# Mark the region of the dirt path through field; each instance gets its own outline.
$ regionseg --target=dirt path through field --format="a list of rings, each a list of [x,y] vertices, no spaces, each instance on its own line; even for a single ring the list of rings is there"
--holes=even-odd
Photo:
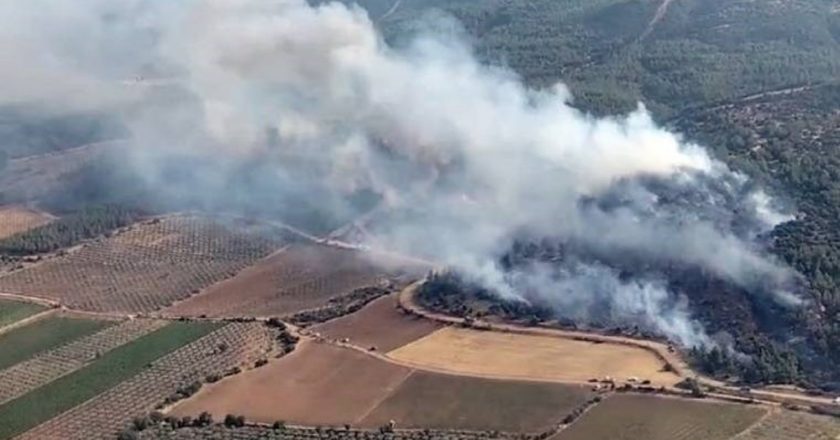
[[[674,0],[663,0],[659,7],[657,9],[654,16],[650,22],[645,30],[639,38],[639,41],[643,40],[649,36],[655,29],[656,25],[663,19],[667,13],[669,7],[670,7]]]

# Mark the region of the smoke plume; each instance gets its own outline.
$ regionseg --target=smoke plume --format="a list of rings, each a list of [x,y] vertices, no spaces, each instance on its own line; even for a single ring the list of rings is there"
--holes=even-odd
[[[586,321],[594,309],[608,310],[609,322],[640,325],[687,345],[710,343],[681,295],[669,291],[665,280],[650,272],[628,279],[608,262],[620,255],[637,261],[695,267],[774,302],[796,304],[790,286],[795,274],[762,251],[761,238],[786,217],[774,211],[771,199],[695,145],[657,126],[642,104],[632,114],[600,119],[573,108],[571,94],[561,83],[547,90],[530,89],[510,69],[480,64],[455,26],[437,26],[398,47],[388,47],[363,9],[334,2],[312,7],[303,0],[184,0],[180,1],[32,0],[5,2],[0,9],[1,104],[25,104],[63,110],[94,109],[117,113],[133,135],[123,165],[137,170],[162,198],[183,191],[213,198],[269,200],[276,194],[295,193],[337,217],[348,209],[343,200],[363,190],[379,196],[380,204],[366,244],[429,258],[452,267],[510,298],[540,298],[554,304],[559,316]],[[516,241],[546,238],[585,250],[587,258],[566,259],[563,264],[535,263],[509,270],[499,260]],[[185,165],[174,173],[190,175],[189,184],[176,186],[166,165],[183,156],[203,158],[201,169]],[[271,178],[232,179],[232,175],[254,165]]]

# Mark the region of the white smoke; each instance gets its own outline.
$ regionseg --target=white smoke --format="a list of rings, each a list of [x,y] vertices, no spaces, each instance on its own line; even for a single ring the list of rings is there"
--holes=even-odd
[[[749,241],[687,208],[659,214],[655,193],[639,189],[626,209],[602,210],[581,203],[641,178],[673,179],[691,187],[697,176],[716,178],[733,174],[699,148],[656,126],[643,105],[627,116],[598,119],[570,106],[570,93],[561,83],[549,90],[531,90],[507,69],[481,65],[456,33],[420,34],[410,45],[397,49],[387,46],[363,10],[332,2],[314,8],[302,0],[77,1],[36,0],[0,5],[0,55],[8,66],[0,76],[0,96],[72,105],[81,93],[87,105],[130,101],[122,108],[137,140],[136,163],[150,166],[141,158],[166,154],[170,149],[201,151],[223,163],[237,157],[264,154],[266,128],[276,133],[281,154],[272,158],[279,171],[307,165],[338,192],[369,188],[382,195],[390,211],[413,211],[417,216],[392,216],[400,221],[382,220],[376,229],[376,241],[400,251],[435,259],[467,273],[505,295],[518,296],[523,285],[550,299],[570,317],[605,301],[617,320],[640,322],[689,346],[709,341],[686,307],[656,281],[623,282],[607,267],[594,265],[573,267],[561,276],[547,276],[537,271],[506,275],[496,261],[518,235],[569,239],[603,251],[629,252],[694,265],[749,289],[763,282],[779,301],[796,302],[782,287],[793,273],[755,248]],[[780,220],[760,193],[746,209],[759,209],[765,232]],[[132,86],[115,87],[132,74],[132,68],[167,73]],[[169,94],[175,89],[189,98],[182,100]]]

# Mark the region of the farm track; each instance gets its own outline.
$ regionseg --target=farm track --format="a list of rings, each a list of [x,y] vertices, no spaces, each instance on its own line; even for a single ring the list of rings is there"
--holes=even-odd
[[[208,374],[220,374],[229,369],[253,364],[256,360],[268,356],[274,349],[274,337],[270,329],[261,323],[230,323],[154,362],[141,373],[88,401],[40,425],[16,438],[22,440],[70,440],[113,439],[117,433],[128,426],[133,417],[145,415],[179,388],[204,379]],[[223,344],[229,348],[220,352],[219,347]]]
[[[119,325],[113,326],[60,347],[38,355],[30,359],[0,371],[0,404],[7,402],[56,379],[72,372],[92,361],[98,356],[132,340],[140,337],[166,325],[167,321],[157,320],[134,320],[125,322]]]

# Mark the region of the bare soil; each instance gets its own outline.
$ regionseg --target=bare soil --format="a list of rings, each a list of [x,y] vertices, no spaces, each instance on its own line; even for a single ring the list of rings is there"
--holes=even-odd
[[[340,426],[346,424],[354,424],[368,413],[396,389],[411,374],[411,369],[383,362],[351,349],[342,348],[329,344],[302,340],[296,351],[263,367],[245,372],[204,388],[192,398],[176,406],[171,412],[177,416],[195,416],[206,410],[219,420],[227,414],[241,414],[251,421],[270,423],[280,419],[294,424]]]
[[[765,407],[722,403],[630,394],[619,394],[611,397],[596,406],[569,427],[554,436],[551,440],[726,440],[748,428],[759,420],[766,412]]]
[[[396,295],[388,295],[372,302],[357,312],[313,327],[311,330],[327,338],[340,341],[346,339],[351,344],[366,348],[375,347],[378,352],[385,353],[421,338],[440,328],[441,325],[433,321],[405,313],[398,306],[398,300]]]
[[[385,400],[361,422],[363,426],[376,427],[395,421],[398,428],[493,430],[512,432],[535,432],[545,430],[561,421],[568,414],[585,403],[593,395],[585,386],[497,380],[454,376],[427,372],[415,371],[397,391]]]

